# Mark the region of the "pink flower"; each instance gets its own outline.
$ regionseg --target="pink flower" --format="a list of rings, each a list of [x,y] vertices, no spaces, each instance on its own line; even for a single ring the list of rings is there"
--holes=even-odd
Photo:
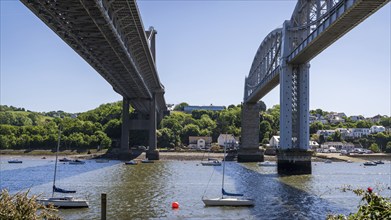
[[[370,187],[368,187],[367,190],[369,193],[372,193],[373,189]]]

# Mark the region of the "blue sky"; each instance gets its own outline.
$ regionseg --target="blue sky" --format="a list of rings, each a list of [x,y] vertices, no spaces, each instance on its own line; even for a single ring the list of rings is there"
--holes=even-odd
[[[157,31],[157,65],[160,79],[167,90],[165,96],[167,103],[177,104],[184,101],[193,105],[219,105],[240,104],[243,98],[244,78],[248,73],[256,51],[265,36],[291,17],[296,1],[137,1],[145,27],[154,26]],[[69,112],[81,112],[92,109],[104,103],[117,101],[122,99],[101,76],[22,4],[17,1],[1,1],[1,104],[22,107],[35,111],[63,110]],[[388,4],[336,42],[311,61],[310,78],[310,108],[344,112],[349,115],[361,114],[367,117],[382,114],[390,115],[391,105],[390,50],[391,8]],[[279,89],[278,87],[262,99],[268,107],[279,103]]]

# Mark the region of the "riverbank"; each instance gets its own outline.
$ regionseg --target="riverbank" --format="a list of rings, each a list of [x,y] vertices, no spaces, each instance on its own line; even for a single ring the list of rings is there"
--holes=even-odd
[[[352,154],[348,156],[346,155],[341,155],[338,153],[316,153],[316,157],[324,159],[329,159],[335,161],[347,161],[349,160],[353,162],[363,162],[371,160],[384,160],[391,161],[391,154],[380,153],[366,154]]]
[[[322,161],[328,159],[334,161],[348,161],[357,162],[361,163],[370,160],[387,160],[391,161],[391,154],[385,154],[381,153],[373,154],[354,154],[347,156],[343,156],[337,153],[317,153],[316,156],[312,157],[312,161]],[[185,160],[189,160],[198,161],[205,160],[208,158],[215,158],[221,160],[223,159],[224,155],[223,153],[216,153],[194,152],[159,152],[160,160],[174,160],[178,161]],[[83,151],[76,151],[66,150],[59,152],[59,156],[65,157],[85,159],[91,159],[104,156],[107,152],[107,149],[98,151],[94,149]],[[51,150],[31,150],[33,151],[25,150],[0,150],[0,155],[36,156],[38,157],[51,156],[55,156],[56,153]],[[276,156],[267,155],[263,156],[265,161],[277,161]],[[134,159],[145,159],[145,153],[141,153]]]

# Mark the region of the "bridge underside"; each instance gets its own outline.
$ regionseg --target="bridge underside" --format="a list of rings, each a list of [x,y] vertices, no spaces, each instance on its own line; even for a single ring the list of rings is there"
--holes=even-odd
[[[26,6],[89,64],[113,87],[114,91],[123,96],[122,131],[120,154],[126,155],[130,153],[129,146],[129,130],[132,124],[129,120],[129,104],[140,113],[148,116],[149,144],[149,150],[147,154],[151,159],[159,159],[156,153],[156,124],[163,116],[167,109],[164,97],[164,87],[160,82],[155,63],[155,30],[151,27],[146,33],[135,0],[103,0],[99,1],[69,0],[60,1],[54,0],[37,1],[27,0],[21,0]],[[143,129],[139,126],[134,129]]]

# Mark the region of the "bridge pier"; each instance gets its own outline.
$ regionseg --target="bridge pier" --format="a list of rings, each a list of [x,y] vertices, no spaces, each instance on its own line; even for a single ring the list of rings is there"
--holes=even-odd
[[[259,121],[260,103],[243,103],[242,107],[241,120],[242,125],[241,136],[241,145],[238,151],[238,155],[237,160],[239,162],[260,162],[264,161],[264,156],[263,152],[259,148]]]
[[[156,102],[155,94],[153,94],[153,97],[150,103],[151,107],[150,105],[149,124],[149,147],[146,153],[146,157],[150,160],[159,160],[159,153],[157,150],[157,135],[156,137],[157,121]]]
[[[119,159],[123,159],[126,160],[131,157],[131,152],[129,148],[129,109],[130,103],[129,105],[129,100],[125,98],[123,98],[122,118],[121,135],[121,142],[120,149],[118,153],[118,155]]]

